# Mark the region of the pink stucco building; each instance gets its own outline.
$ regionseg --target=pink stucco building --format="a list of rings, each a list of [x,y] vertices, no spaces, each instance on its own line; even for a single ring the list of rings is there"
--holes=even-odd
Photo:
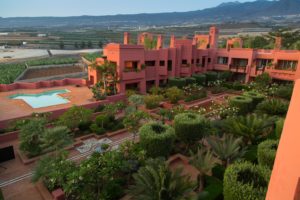
[[[125,92],[126,88],[137,87],[141,93],[145,93],[147,88],[153,85],[158,85],[167,81],[168,77],[188,77],[195,73],[202,73],[208,71],[225,71],[229,70],[233,72],[236,78],[247,82],[263,72],[268,72],[273,79],[289,81],[293,81],[300,77],[300,69],[299,65],[300,59],[300,51],[286,50],[281,50],[281,38],[276,38],[275,46],[273,50],[254,49],[242,48],[243,41],[239,38],[228,39],[226,48],[220,49],[218,45],[219,30],[215,27],[211,27],[208,35],[195,35],[193,39],[178,39],[171,35],[170,44],[168,47],[164,47],[163,36],[144,33],[139,35],[137,44],[130,44],[130,33],[124,33],[124,44],[109,43],[104,49],[104,58],[116,64],[118,75],[120,82],[118,86],[119,92]],[[95,69],[89,68],[89,80],[92,85],[100,79],[99,74]],[[149,49],[145,44],[151,42],[153,48]],[[104,59],[97,59],[100,64]]]

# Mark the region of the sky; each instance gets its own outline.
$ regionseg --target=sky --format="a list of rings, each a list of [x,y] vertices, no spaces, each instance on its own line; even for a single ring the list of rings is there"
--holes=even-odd
[[[125,14],[146,13],[150,13],[182,11],[189,11],[202,9],[216,6],[224,2],[230,2],[236,0],[0,0],[0,17],[19,17],[52,16],[71,16],[92,15],[96,16],[103,15]],[[241,2],[252,1],[254,0],[239,0]]]

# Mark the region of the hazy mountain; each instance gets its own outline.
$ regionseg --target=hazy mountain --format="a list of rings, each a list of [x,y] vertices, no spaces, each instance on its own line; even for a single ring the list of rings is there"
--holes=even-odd
[[[186,12],[161,13],[147,14],[120,15],[102,16],[90,16],[68,17],[29,17],[7,18],[0,18],[0,28],[32,27],[62,27],[66,26],[77,27],[91,27],[123,26],[146,25],[163,25],[199,23],[208,23],[232,21],[254,21],[267,20],[271,17],[283,17],[287,15],[291,15],[300,14],[300,0],[280,0],[276,1],[260,0],[256,0],[258,1],[241,3],[237,1],[227,3],[223,3],[216,7],[201,10]]]

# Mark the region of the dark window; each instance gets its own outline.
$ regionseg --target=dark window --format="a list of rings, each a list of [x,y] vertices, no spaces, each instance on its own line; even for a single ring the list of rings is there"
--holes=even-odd
[[[182,60],[182,64],[184,65],[188,64],[187,60]]]
[[[160,62],[160,66],[165,66],[165,61],[161,60]]]
[[[272,65],[272,59],[257,59],[256,62],[256,66],[257,70],[261,70],[265,68],[267,66]]]
[[[206,65],[206,57],[202,57],[202,67],[205,67]]]
[[[218,57],[217,64],[226,65],[228,64],[228,57]]]
[[[172,60],[168,60],[168,71],[172,71]]]
[[[151,67],[155,66],[156,62],[154,61],[145,61],[146,68],[147,67]]]
[[[200,59],[197,59],[196,62],[198,65],[200,63]]]
[[[211,63],[211,58],[208,58],[208,63]]]
[[[191,62],[191,64],[194,64],[194,59],[192,59]]]
[[[290,70],[295,71],[297,69],[298,61],[288,60],[278,60],[278,64],[275,67],[275,69],[286,70]]]

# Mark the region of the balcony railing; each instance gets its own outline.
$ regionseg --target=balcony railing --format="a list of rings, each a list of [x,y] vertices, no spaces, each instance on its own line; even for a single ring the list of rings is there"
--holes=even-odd
[[[229,67],[230,70],[234,72],[245,73],[246,73],[247,67],[248,66],[241,66],[234,64],[236,65],[230,64]]]

